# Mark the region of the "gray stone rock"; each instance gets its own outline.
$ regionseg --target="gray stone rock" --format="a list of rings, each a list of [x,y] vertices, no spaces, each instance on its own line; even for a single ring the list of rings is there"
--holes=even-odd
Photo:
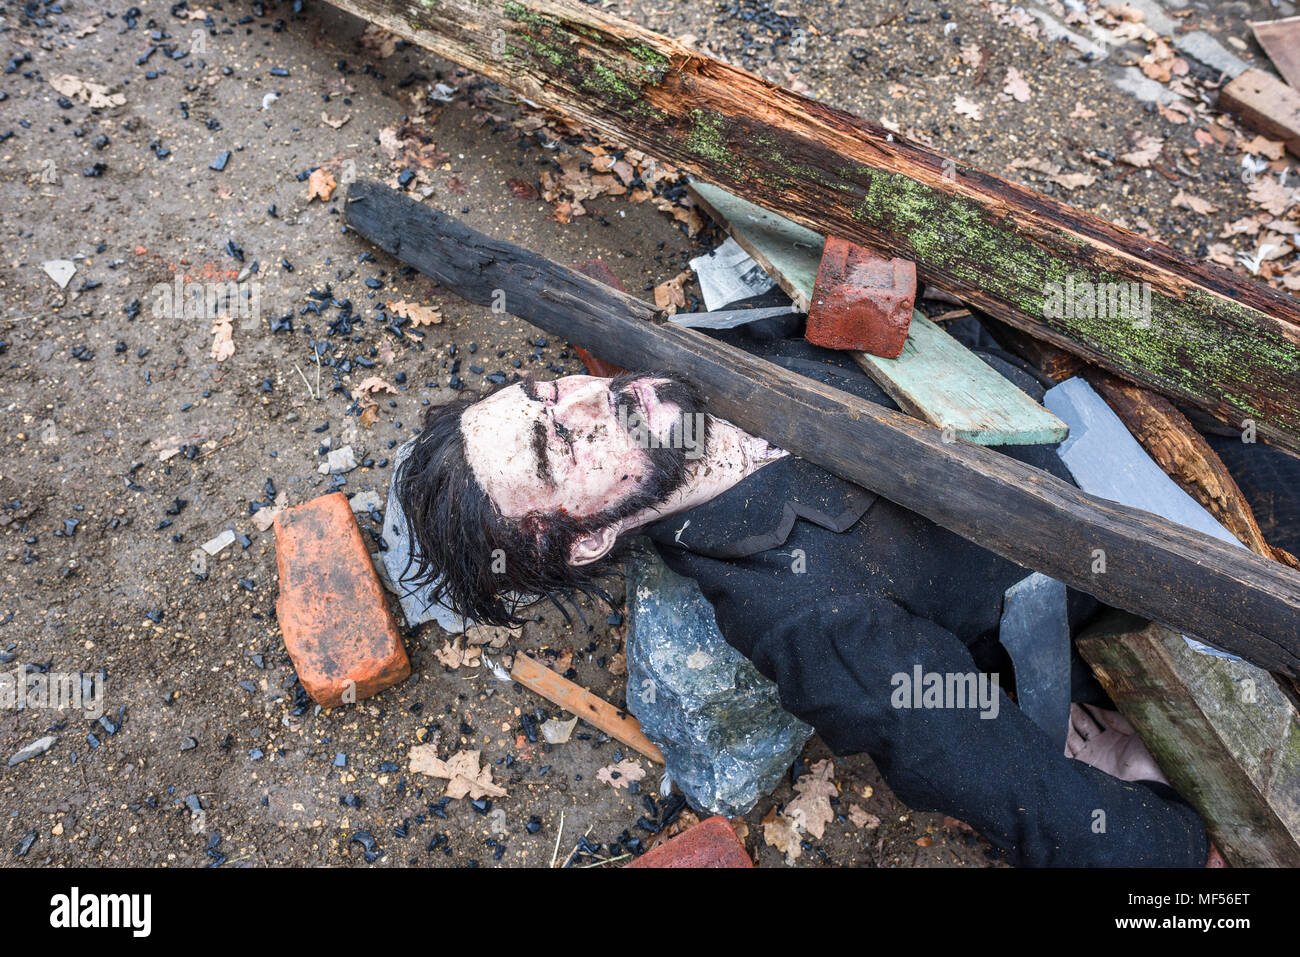
[[[725,642],[718,629],[713,609],[694,581],[673,573],[646,544],[628,563],[627,596],[629,627],[626,645],[629,678],[627,696],[628,706],[646,734],[664,753],[669,777],[695,809],[730,816],[745,814],[764,795],[774,788],[814,730],[782,709],[775,684],[760,674],[746,658]]]
[[[8,766],[12,767],[29,759],[45,754],[57,741],[57,736],[49,735],[39,739],[15,753],[8,759]]]

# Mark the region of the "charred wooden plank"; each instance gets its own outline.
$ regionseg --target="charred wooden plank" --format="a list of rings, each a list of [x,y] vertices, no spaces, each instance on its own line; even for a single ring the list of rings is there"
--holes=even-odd
[[[1204,638],[1265,668],[1295,675],[1300,667],[1300,574],[1241,548],[1086,493],[1042,471],[970,443],[946,441],[941,430],[797,375],[692,330],[664,322],[656,308],[507,242],[493,239],[378,183],[363,181],[351,185],[344,215],[352,230],[470,301],[486,305],[503,296],[506,310],[623,368],[664,370],[695,383],[706,397],[708,411],[926,517],[1008,559],[1058,579],[1111,604]]]
[[[1248,418],[1263,438],[1300,452],[1300,307],[1294,299],[1024,188],[913,143],[857,117],[784,89],[625,20],[570,0],[333,0],[335,5],[523,93],[531,99],[803,224],[916,262],[922,279],[1019,328],[1171,397],[1195,404],[1239,428]],[[1107,286],[1133,283],[1150,288],[1151,311],[1098,318],[1094,311],[1053,310],[1054,290],[1069,281]]]

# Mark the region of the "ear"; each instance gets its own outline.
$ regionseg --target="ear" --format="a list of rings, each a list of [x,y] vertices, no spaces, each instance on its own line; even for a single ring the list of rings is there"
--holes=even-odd
[[[594,563],[607,555],[614,546],[621,526],[618,522],[583,536],[574,541],[570,547],[569,564],[579,566]]]

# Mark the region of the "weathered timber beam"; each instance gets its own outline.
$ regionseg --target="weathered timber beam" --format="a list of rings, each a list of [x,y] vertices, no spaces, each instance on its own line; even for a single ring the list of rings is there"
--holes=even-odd
[[[1191,650],[1181,636],[1161,626],[1116,613],[1099,620],[1081,636],[1076,644],[1119,709],[1136,728],[1174,788],[1200,812],[1216,845],[1232,866],[1300,866],[1300,747],[1300,718],[1294,705],[1266,673],[1245,663],[1206,656]]]
[[[503,294],[506,310],[623,368],[663,370],[695,383],[708,398],[708,411],[926,517],[1008,559],[1068,583],[1108,603],[1204,638],[1263,667],[1294,675],[1300,667],[1300,574],[1275,562],[1137,510],[1110,503],[1018,461],[966,442],[946,442],[939,429],[796,375],[690,329],[667,323],[654,307],[502,240],[495,240],[378,183],[363,181],[351,185],[344,216],[358,234],[470,301],[487,305]]]
[[[916,261],[920,277],[997,317],[1161,393],[1198,406],[1239,428],[1249,418],[1261,437],[1300,453],[1300,304],[1286,295],[1190,257],[1032,191],[900,138],[881,127],[784,89],[629,22],[570,0],[331,0],[337,6],[514,89],[531,99],[825,234],[838,235]],[[1072,278],[1075,283],[1146,283],[1151,290],[1151,313],[1109,318],[1048,317],[1050,289]]]

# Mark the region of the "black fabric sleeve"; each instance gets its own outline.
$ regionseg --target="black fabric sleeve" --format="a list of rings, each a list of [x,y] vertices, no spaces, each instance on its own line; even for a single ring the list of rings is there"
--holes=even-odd
[[[977,671],[969,651],[955,635],[875,593],[808,596],[773,551],[741,561],[723,561],[661,546],[669,567],[696,580],[714,606],[722,635],[777,684],[784,708],[813,726],[836,754],[868,753],[898,797],[914,809],[943,812],[965,821],[1006,852],[1014,863],[1033,866],[1203,866],[1208,853],[1207,837],[1198,815],[1169,789],[1119,781],[1055,751],[1047,737],[998,689],[996,717],[981,717],[980,708],[901,708],[891,702],[899,674],[914,675],[914,671],[961,674]]]

